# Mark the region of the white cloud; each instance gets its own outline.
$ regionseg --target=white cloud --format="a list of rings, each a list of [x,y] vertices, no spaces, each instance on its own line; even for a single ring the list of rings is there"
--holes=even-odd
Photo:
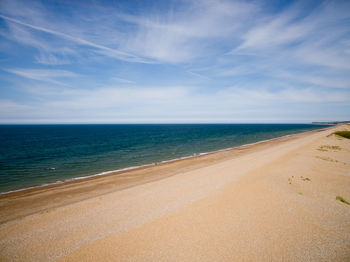
[[[6,102],[0,107],[5,109],[0,117],[0,121],[9,121],[7,117],[11,116],[12,121],[20,121],[23,116],[28,120],[36,121],[87,122],[155,122],[236,122],[241,120],[262,121],[279,117],[284,117],[284,122],[292,119],[301,120],[307,118],[300,111],[298,116],[290,116],[290,112],[306,105],[310,106],[310,114],[315,112],[318,117],[327,112],[328,108],[322,108],[322,104],[327,103],[346,104],[350,102],[350,91],[340,89],[334,93],[326,90],[321,91],[316,88],[308,88],[301,90],[293,88],[286,88],[276,92],[263,87],[256,90],[245,88],[233,87],[215,92],[203,92],[195,87],[182,87],[166,86],[157,88],[133,87],[102,87],[90,90],[80,90],[76,89],[41,86],[30,90],[31,94],[37,101],[22,105]]]
[[[1,111],[3,115],[5,115],[10,111],[18,111],[27,110],[29,107],[26,105],[21,104],[14,102],[10,100],[1,99],[0,102],[0,113]]]
[[[59,57],[57,56],[58,55],[41,53],[37,56],[35,56],[35,59],[37,63],[47,65],[59,65],[70,64],[70,62],[68,59]]]
[[[312,28],[307,24],[294,24],[290,22],[295,18],[289,13],[287,14],[283,14],[277,18],[273,17],[271,21],[265,23],[252,28],[252,29],[243,35],[243,43],[235,50],[247,49],[251,48],[260,49],[272,48],[289,43],[292,43],[300,39],[309,33]]]
[[[0,16],[8,25],[2,29],[1,36],[36,49],[32,56],[36,69],[12,68],[6,65],[4,70],[30,80],[19,83],[18,77],[13,81],[21,91],[40,104],[27,104],[32,110],[23,110],[23,115],[31,119],[65,119],[84,121],[95,120],[112,122],[129,121],[216,121],[234,121],[238,119],[254,119],[280,117],[295,110],[300,119],[310,112],[301,112],[311,104],[315,107],[314,115],[326,114],[327,110],[320,107],[330,104],[335,107],[349,106],[350,72],[350,49],[349,4],[345,2],[327,1],[314,4],[307,3],[308,8],[304,8],[304,2],[298,2],[282,11],[274,12],[255,2],[227,1],[185,1],[159,9],[153,6],[147,9],[136,9],[130,14],[118,5],[106,8],[95,3],[94,8],[70,9],[73,14],[69,17],[59,13],[53,15],[52,6],[28,3],[24,1],[2,1]],[[12,105],[7,103],[6,109]],[[78,68],[80,73],[74,73]]]
[[[344,75],[337,73],[328,72],[327,74],[322,71],[317,72],[301,72],[303,71],[295,72],[281,71],[276,74],[276,77],[279,77],[289,82],[300,83],[304,83],[313,85],[317,87],[338,88],[346,89],[350,89],[350,76]]]
[[[128,61],[143,62],[144,60],[139,58],[135,56],[119,50],[107,47],[103,45],[94,43],[90,41],[80,38],[63,33],[55,30],[50,29],[40,26],[38,26],[27,23],[2,15],[0,15],[0,17],[9,22],[15,23],[29,28],[56,36],[73,42],[79,45],[82,45],[94,48],[96,48],[100,53],[123,60]]]
[[[112,79],[110,80],[117,82],[128,84],[130,84],[134,83],[134,81],[118,77],[114,76],[110,78]]]
[[[45,81],[57,84],[63,84],[62,82],[58,81],[57,80],[57,79],[69,77],[74,77],[78,76],[77,74],[66,70],[62,70],[36,69],[15,69],[11,68],[9,69],[5,69],[5,71],[18,75],[22,77],[30,79],[35,80]]]
[[[347,46],[346,41],[339,41],[349,38],[350,30],[345,21],[349,18],[349,4],[345,2],[328,1],[326,2],[321,2],[306,13],[302,5],[296,5],[277,15],[268,17],[258,23],[242,36],[243,41],[242,44],[233,50],[231,54],[238,54],[241,52],[251,53],[259,55],[267,55],[271,57],[273,62],[277,57],[282,62],[303,65],[320,66],[332,68],[337,68],[350,69],[350,57],[346,53]]]
[[[34,55],[34,58],[37,63],[48,65],[55,65],[70,64],[70,60],[69,57],[79,55],[71,47],[67,47],[66,43],[56,42],[50,42],[44,37],[40,36],[31,30],[28,30],[20,25],[13,23],[8,23],[9,33],[2,32],[2,34],[5,38],[17,41],[17,42],[33,47],[38,50],[39,55]]]
[[[193,1],[183,10],[174,13],[171,9],[168,13],[160,15],[158,14],[136,15],[118,15],[124,20],[137,26],[136,32],[132,32],[123,46],[126,49],[139,55],[155,59],[161,62],[168,62],[173,63],[190,61],[196,58],[204,56],[211,52],[214,45],[211,41],[218,39],[226,39],[235,38],[234,34],[244,25],[244,21],[248,21],[255,14],[257,7],[254,5],[241,2],[217,1]]]
[[[158,62],[169,62],[174,63],[188,61],[206,54],[213,46],[210,41],[222,38],[232,38],[233,33],[242,27],[244,21],[248,22],[255,13],[257,8],[255,5],[242,2],[220,1],[210,1],[203,0],[185,2],[181,8],[171,9],[163,13],[156,12],[140,13],[136,15],[121,13],[118,8],[111,7],[107,9],[97,7],[95,12],[82,15],[78,13],[74,14],[79,20],[68,23],[63,19],[59,20],[59,16],[50,16],[49,10],[37,4],[32,7],[25,2],[14,1],[10,4],[4,5],[4,9],[9,15],[0,14],[0,15],[9,25],[14,24],[21,27],[21,31],[33,30],[54,36],[78,45],[89,47],[95,52],[102,55],[131,62],[149,63]],[[33,43],[34,34],[30,34],[32,39],[13,37],[18,41],[42,48],[38,42]],[[129,31],[123,31],[124,23],[128,24]],[[22,9],[28,10],[28,13],[21,12]]]

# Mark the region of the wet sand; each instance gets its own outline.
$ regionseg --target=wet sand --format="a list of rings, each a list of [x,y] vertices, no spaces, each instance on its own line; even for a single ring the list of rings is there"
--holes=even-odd
[[[154,166],[36,189],[17,192],[0,196],[0,261],[219,261],[350,261],[350,206],[335,199],[338,195],[350,201],[350,140],[330,135],[334,130],[350,129],[348,125],[343,125],[319,131],[313,131],[230,150]],[[330,148],[326,146],[338,146],[339,150]]]

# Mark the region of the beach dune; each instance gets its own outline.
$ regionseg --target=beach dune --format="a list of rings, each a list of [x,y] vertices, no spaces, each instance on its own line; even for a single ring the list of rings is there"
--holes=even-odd
[[[257,144],[145,168],[58,185],[7,194],[0,196],[0,261],[7,261],[350,261],[350,205],[338,199],[350,200],[350,140],[332,135],[335,130],[350,130],[347,124],[285,137]]]

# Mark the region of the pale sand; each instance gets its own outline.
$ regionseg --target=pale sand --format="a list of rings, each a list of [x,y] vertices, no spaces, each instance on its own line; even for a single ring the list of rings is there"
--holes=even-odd
[[[335,130],[350,129],[344,125],[321,131],[310,132],[246,147],[144,169],[67,184],[1,196],[0,201],[0,261],[218,261],[350,261],[350,206],[335,199],[338,194],[350,202],[350,140],[328,135]],[[320,145],[338,145],[342,150],[318,151]]]

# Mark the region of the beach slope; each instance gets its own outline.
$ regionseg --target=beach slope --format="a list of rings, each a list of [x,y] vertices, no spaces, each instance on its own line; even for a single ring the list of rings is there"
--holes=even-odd
[[[0,231],[0,261],[241,261],[350,261],[350,206],[345,202],[350,200],[350,140],[332,135],[335,130],[350,130],[348,124],[304,133],[257,144],[166,164],[70,184],[2,196],[0,203],[1,222]]]

